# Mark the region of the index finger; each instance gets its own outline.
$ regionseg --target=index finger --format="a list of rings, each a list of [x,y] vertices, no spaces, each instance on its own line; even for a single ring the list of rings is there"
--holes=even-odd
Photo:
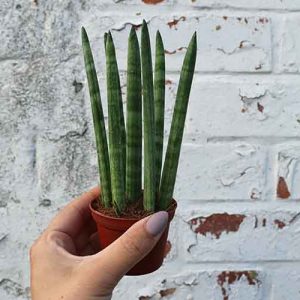
[[[89,205],[92,200],[98,198],[100,194],[100,188],[97,186],[86,192],[71,202],[58,213],[51,222],[46,230],[58,231],[67,234],[73,238],[77,236],[82,228],[85,224],[90,218]]]

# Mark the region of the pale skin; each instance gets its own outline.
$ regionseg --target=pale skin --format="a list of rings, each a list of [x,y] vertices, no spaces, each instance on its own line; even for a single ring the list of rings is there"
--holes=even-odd
[[[154,235],[149,232],[147,223],[151,217],[147,217],[136,223],[120,238],[100,252],[95,224],[91,217],[88,206],[91,201],[99,197],[100,191],[99,187],[95,187],[74,200],[59,212],[39,238],[35,241],[30,250],[31,278],[31,290],[32,300],[72,300],[76,299],[87,300],[106,300],[111,299],[113,290],[122,277],[156,245],[166,224],[162,226],[162,231]]]

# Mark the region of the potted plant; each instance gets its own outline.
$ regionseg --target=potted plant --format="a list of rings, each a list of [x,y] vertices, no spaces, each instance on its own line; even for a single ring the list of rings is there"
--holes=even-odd
[[[169,224],[173,217],[177,204],[173,198],[173,194],[189,97],[195,66],[197,48],[196,33],[192,37],[185,56],[181,72],[169,138],[163,168],[162,167],[164,128],[165,85],[165,53],[162,39],[158,30],[156,38],[155,69],[153,73],[150,40],[147,24],[144,20],[141,31],[141,50],[134,26],[131,30],[128,41],[127,84],[127,102],[126,129],[124,117],[119,75],[113,38],[110,32],[105,34],[104,38],[106,58],[106,71],[108,114],[108,144],[98,82],[92,52],[86,31],[82,27],[82,45],[90,95],[98,159],[99,172],[101,184],[101,194],[100,199],[94,200],[90,205],[91,212],[97,224],[101,248],[105,248],[124,233],[129,227],[142,218],[159,210],[166,210],[169,214]],[[168,234],[168,227],[154,248],[148,255],[127,273],[127,275],[139,275],[153,272],[161,266],[164,256],[164,250]],[[144,185],[142,189],[142,141],[144,137]]]

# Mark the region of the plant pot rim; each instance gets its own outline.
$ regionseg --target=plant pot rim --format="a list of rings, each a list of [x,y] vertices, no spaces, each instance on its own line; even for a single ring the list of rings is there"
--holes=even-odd
[[[90,210],[95,214],[102,218],[110,220],[121,221],[138,221],[148,216],[146,216],[133,218],[123,217],[116,217],[110,216],[106,214],[102,213],[94,208],[93,205],[97,200],[98,199],[94,199],[90,202],[89,206]],[[176,210],[177,206],[177,202],[173,197],[170,205],[167,210],[163,210],[166,211],[170,214],[169,215]],[[161,210],[159,210],[147,215],[149,216]]]

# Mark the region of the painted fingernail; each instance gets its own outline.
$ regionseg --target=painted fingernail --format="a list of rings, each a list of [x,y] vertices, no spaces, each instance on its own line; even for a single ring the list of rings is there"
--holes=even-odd
[[[148,220],[146,224],[146,229],[151,235],[155,236],[161,233],[165,228],[168,222],[168,213],[165,211],[161,211],[152,215]]]

